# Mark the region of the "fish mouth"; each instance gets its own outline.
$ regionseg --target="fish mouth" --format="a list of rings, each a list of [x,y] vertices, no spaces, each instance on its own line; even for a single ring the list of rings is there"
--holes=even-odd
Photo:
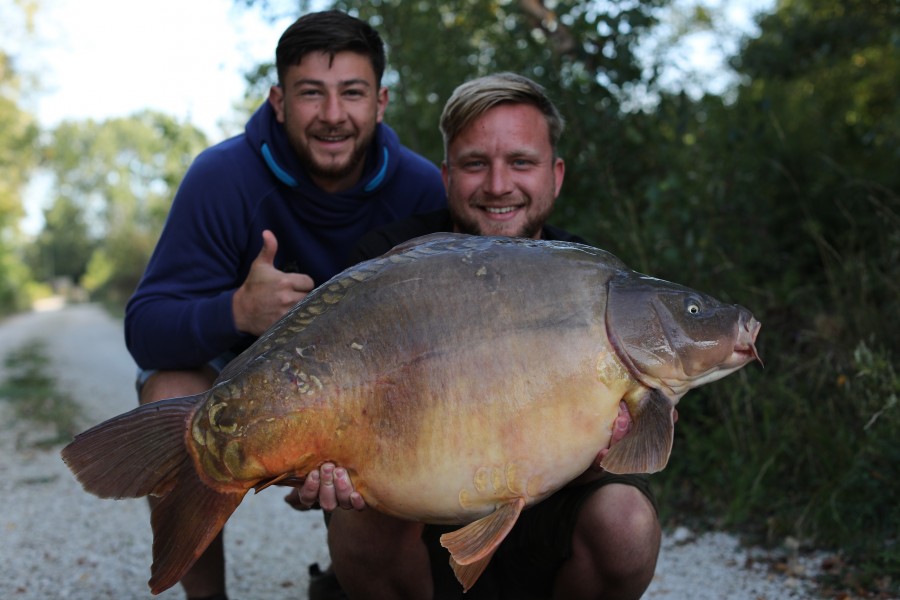
[[[741,324],[738,339],[733,350],[733,354],[739,357],[741,364],[746,364],[753,361],[758,361],[764,369],[764,363],[759,354],[755,344],[759,332],[761,328],[761,324],[758,320],[751,316],[748,320]]]

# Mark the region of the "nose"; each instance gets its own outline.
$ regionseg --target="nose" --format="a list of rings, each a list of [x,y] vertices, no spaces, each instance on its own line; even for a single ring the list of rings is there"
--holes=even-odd
[[[345,112],[341,98],[338,94],[326,94],[320,107],[319,116],[320,120],[332,124],[340,123],[344,118]]]
[[[485,183],[485,192],[491,196],[500,197],[513,192],[512,178],[510,174],[509,169],[505,164],[491,164],[489,175]]]

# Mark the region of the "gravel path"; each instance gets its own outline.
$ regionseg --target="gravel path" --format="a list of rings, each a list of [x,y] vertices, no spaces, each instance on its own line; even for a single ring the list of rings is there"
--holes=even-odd
[[[84,600],[152,598],[146,584],[149,575],[151,536],[147,503],[143,500],[105,501],[84,493],[59,458],[58,449],[38,450],[21,443],[35,432],[12,421],[8,406],[0,401],[0,493],[6,506],[0,519],[0,599],[71,599]],[[0,322],[0,358],[29,340],[45,338],[60,388],[66,390],[85,408],[88,426],[132,408],[137,404],[133,389],[134,365],[124,346],[121,324],[93,305],[79,305],[27,313]],[[308,563],[328,563],[321,513],[297,513],[283,503],[284,490],[270,489],[256,496],[249,496],[228,523],[226,535],[229,593],[236,600],[305,600]],[[736,539],[720,532],[695,537],[689,530],[666,532],[655,578],[644,598],[660,600],[773,600],[785,598],[814,598],[808,579],[813,560],[793,562],[786,573],[770,573],[764,552],[741,547]],[[184,598],[178,586],[156,597],[165,600]]]

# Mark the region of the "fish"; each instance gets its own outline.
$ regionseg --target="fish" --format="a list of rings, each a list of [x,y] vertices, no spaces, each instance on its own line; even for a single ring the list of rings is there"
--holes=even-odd
[[[326,461],[345,468],[369,508],[410,521],[461,526],[440,538],[464,590],[473,586],[523,509],[548,497],[591,467],[599,452],[609,446],[615,418],[624,404],[633,423],[627,435],[609,448],[600,465],[611,473],[652,473],[664,468],[672,451],[675,406],[687,391],[725,376],[760,358],[755,344],[761,323],[743,306],[722,303],[706,294],[633,271],[610,252],[578,243],[456,234],[434,234],[403,243],[382,256],[348,268],[311,292],[222,371],[211,389],[198,395],[153,402],[112,418],[76,436],[60,454],[86,492],[105,498],[157,497],[151,516],[154,541],[149,589],[156,595],[178,582],[221,529],[248,492],[280,483],[296,485]]]

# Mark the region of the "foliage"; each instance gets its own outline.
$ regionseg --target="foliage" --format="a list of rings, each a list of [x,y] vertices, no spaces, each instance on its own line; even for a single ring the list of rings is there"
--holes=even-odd
[[[97,243],[89,234],[87,221],[84,209],[79,203],[68,197],[59,197],[53,205],[44,211],[44,227],[28,250],[27,254],[29,262],[36,277],[44,282],[58,278],[65,278],[73,282],[80,281]]]
[[[81,415],[80,406],[67,394],[59,390],[56,380],[48,371],[50,365],[46,349],[46,343],[42,340],[33,340],[10,352],[4,359],[5,377],[0,383],[0,398],[10,403],[16,419],[28,421],[35,424],[48,427],[51,431],[50,436],[31,443],[31,445],[50,446],[70,440],[79,431]]]
[[[399,0],[338,0],[328,6],[344,10],[371,22],[379,30],[387,45],[389,62],[384,82],[391,92],[386,119],[406,144],[438,164],[443,159],[443,146],[438,127],[439,115],[447,98],[459,82],[503,69],[523,73],[547,86],[570,125],[561,150],[575,174],[567,184],[567,197],[596,188],[593,181],[579,179],[578,172],[595,173],[592,159],[613,153],[597,151],[615,144],[620,136],[618,110],[628,91],[649,82],[636,53],[638,42],[656,22],[655,11],[670,0],[644,0],[597,5],[580,1],[556,1],[550,11],[543,3],[525,0],[447,0],[440,2],[403,2]],[[246,76],[258,101],[270,82],[275,80],[272,64],[260,65]],[[247,5],[259,4],[267,11],[278,11],[273,2],[239,1]],[[300,13],[309,9],[301,1]],[[573,215],[578,211],[574,206],[567,211]]]
[[[560,149],[568,171],[553,221],[614,252],[638,270],[683,283],[750,307],[764,325],[758,345],[766,368],[752,368],[690,393],[682,405],[670,467],[654,478],[666,522],[704,515],[776,543],[790,536],[812,544],[837,546],[864,574],[897,572],[900,486],[896,440],[900,431],[897,367],[900,350],[900,142],[900,105],[896,101],[900,71],[900,6],[893,0],[781,0],[773,13],[759,17],[760,35],[745,40],[731,61],[741,83],[723,95],[695,96],[659,86],[663,59],[640,60],[639,46],[652,32],[668,0],[615,2],[510,0],[421,2],[340,0],[330,3],[371,21],[383,34],[390,50],[386,82],[392,93],[387,119],[406,144],[439,163],[443,155],[437,118],[452,89],[465,79],[500,70],[518,71],[543,83],[569,122]],[[56,205],[48,212],[49,238],[41,241],[43,256],[83,256],[67,269],[96,291],[129,294],[155,241],[172,194],[190,159],[206,143],[197,131],[159,115],[145,113],[126,120],[65,124],[54,131],[44,159],[56,175]],[[22,178],[34,133],[25,114],[1,107],[0,169]],[[246,108],[255,107],[271,80],[271,65],[262,65],[251,74]],[[6,203],[0,186],[0,226],[18,210],[18,199]],[[16,262],[0,247],[0,276]],[[235,0],[246,5],[277,7],[274,1]],[[715,15],[696,10],[701,26]],[[311,3],[283,0],[305,12]],[[95,244],[86,263],[84,239]]]
[[[22,35],[22,31],[9,30],[21,21],[25,32],[30,29],[30,16],[32,8],[28,2],[0,5],[0,87],[0,315],[26,307],[29,300],[25,288],[30,279],[30,273],[22,263],[17,250],[22,245],[17,223],[23,214],[21,195],[36,160],[33,149],[38,133],[37,127],[31,115],[22,108],[23,95],[27,90],[27,83],[16,69],[13,39]]]
[[[32,258],[34,270],[47,277],[68,276],[82,283],[92,293],[111,302],[123,303],[135,288],[165,220],[173,195],[191,160],[207,143],[204,134],[192,125],[180,123],[171,117],[150,110],[125,118],[116,118],[101,122],[63,122],[52,132],[51,141],[44,149],[44,163],[54,176],[52,191],[56,200],[46,212],[47,225],[38,238]]]
[[[748,305],[764,324],[759,346],[767,367],[692,393],[682,406],[673,464],[658,478],[671,507],[700,514],[715,514],[733,524],[748,527],[776,542],[788,535],[838,547],[863,564],[885,573],[899,560],[896,537],[899,527],[896,437],[900,429],[895,365],[900,354],[900,328],[894,316],[900,312],[900,227],[900,108],[895,101],[900,72],[897,49],[900,8],[895,2],[790,2],[760,20],[761,36],[748,40],[733,62],[745,79],[730,103],[716,96],[693,101],[678,95],[664,97],[655,114],[628,116],[646,151],[636,157],[644,174],[622,197],[631,219],[623,253],[637,255],[650,272],[706,289]]]
[[[681,406],[675,453],[668,469],[655,478],[666,520],[707,514],[776,543],[788,536],[842,548],[855,562],[884,571],[897,563],[898,493],[896,438],[900,424],[893,367],[899,354],[900,276],[900,106],[896,101],[900,71],[900,5],[884,0],[786,0],[758,20],[760,36],[746,39],[732,61],[741,85],[725,94],[697,97],[659,87],[660,64],[637,61],[637,44],[650,33],[663,2],[603,3],[451,0],[437,3],[345,0],[332,3],[371,21],[388,41],[391,69],[386,80],[392,95],[387,119],[407,144],[438,162],[443,154],[436,126],[441,107],[455,84],[497,69],[522,72],[545,85],[569,122],[560,150],[568,165],[555,222],[616,253],[636,269],[683,283],[749,306],[764,324],[759,346],[767,368],[753,368],[691,393]],[[698,9],[701,22],[713,16]]]

